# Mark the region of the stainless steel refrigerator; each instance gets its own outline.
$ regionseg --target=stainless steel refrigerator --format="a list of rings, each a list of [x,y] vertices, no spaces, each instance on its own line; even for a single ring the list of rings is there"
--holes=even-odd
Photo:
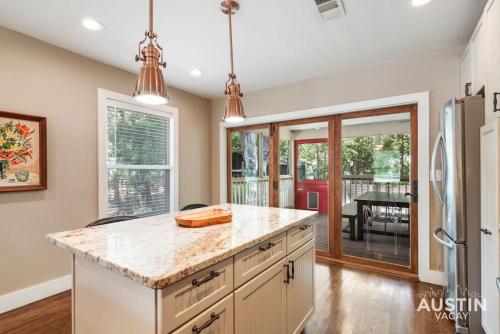
[[[444,297],[453,299],[455,303],[455,324],[457,333],[464,333],[477,334],[482,333],[480,312],[470,311],[467,319],[457,318],[458,307],[457,298],[468,298],[475,293],[480,294],[480,170],[480,128],[484,123],[485,104],[483,96],[471,96],[459,100],[453,99],[446,103],[441,113],[440,132],[436,139],[432,156],[431,169],[433,184],[436,195],[442,205],[442,225],[434,231],[434,237],[445,249],[445,265],[448,281]],[[437,176],[438,160],[441,160],[441,181]],[[468,310],[468,304],[464,310]]]

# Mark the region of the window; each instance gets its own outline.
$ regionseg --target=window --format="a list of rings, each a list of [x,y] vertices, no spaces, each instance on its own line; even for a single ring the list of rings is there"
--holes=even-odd
[[[101,217],[123,215],[150,216],[164,214],[174,211],[176,207],[176,166],[175,162],[176,152],[175,139],[177,116],[177,110],[169,107],[152,107],[139,104],[130,97],[102,90],[99,90],[99,157],[100,163],[99,176],[99,211]]]

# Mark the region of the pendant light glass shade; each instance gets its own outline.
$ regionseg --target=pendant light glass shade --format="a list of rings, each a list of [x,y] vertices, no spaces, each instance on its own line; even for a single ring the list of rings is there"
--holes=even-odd
[[[163,50],[157,42],[157,35],[153,31],[153,0],[149,0],[149,30],[145,32],[145,37],[139,44],[138,51],[138,55],[136,55],[136,61],[142,61],[143,65],[139,71],[135,89],[133,95],[135,99],[142,103],[156,105],[167,104],[169,100],[166,87],[161,68],[166,68],[166,62],[163,61]],[[141,48],[141,47],[149,38],[149,43]]]
[[[230,52],[230,61],[231,71],[229,75],[229,79],[226,83],[225,92],[224,92],[227,97],[226,105],[225,107],[223,121],[233,123],[242,122],[246,117],[241,99],[243,96],[239,83],[237,83],[236,76],[234,72],[234,65],[232,33],[232,15],[238,11],[240,7],[238,1],[234,0],[224,0],[221,4],[221,9],[224,14],[228,15],[229,21],[229,30]]]

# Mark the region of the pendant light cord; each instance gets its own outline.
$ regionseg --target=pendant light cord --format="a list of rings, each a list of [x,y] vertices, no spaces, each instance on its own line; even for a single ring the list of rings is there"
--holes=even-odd
[[[233,42],[232,23],[232,5],[231,1],[227,1],[228,8],[229,26],[229,30],[230,50],[230,54],[231,72],[231,76],[234,77],[234,63]]]

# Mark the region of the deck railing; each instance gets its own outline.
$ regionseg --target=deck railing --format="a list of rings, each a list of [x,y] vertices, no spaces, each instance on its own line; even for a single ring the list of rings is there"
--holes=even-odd
[[[232,178],[232,203],[262,206],[267,206],[269,202],[269,177],[247,177],[245,178]],[[293,177],[288,175],[284,176],[280,176],[280,207],[288,208],[292,208],[294,204],[293,197],[294,186],[293,183]]]
[[[409,182],[408,177],[403,176],[399,182],[395,183],[377,183],[373,182],[373,175],[344,175],[342,180],[343,186],[343,193],[342,204],[344,205],[351,202],[355,198],[367,192],[377,191],[404,194],[409,191]]]
[[[373,191],[379,191],[404,194],[409,191],[409,184],[408,177],[403,177],[399,183],[374,183],[372,175],[352,175],[344,176],[342,181],[343,187],[343,193],[342,204],[344,205],[351,202],[355,198],[366,192]],[[269,202],[269,177],[248,177],[246,178],[232,178],[232,203],[262,206],[267,206]],[[287,175],[280,176],[279,196],[280,200],[280,207],[285,208],[294,208],[294,181],[293,176]]]

